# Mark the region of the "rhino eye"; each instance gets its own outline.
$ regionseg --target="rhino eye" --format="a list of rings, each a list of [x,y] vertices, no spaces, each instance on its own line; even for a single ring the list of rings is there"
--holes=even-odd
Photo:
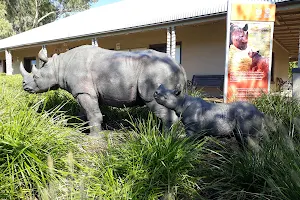
[[[39,78],[39,76],[35,75],[33,75],[34,80],[35,79]]]

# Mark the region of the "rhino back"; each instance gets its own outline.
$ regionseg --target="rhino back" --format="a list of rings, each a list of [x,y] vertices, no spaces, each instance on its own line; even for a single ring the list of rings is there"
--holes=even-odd
[[[129,106],[139,104],[143,104],[139,98],[137,94],[137,83],[139,71],[140,67],[138,61],[134,59],[134,55],[129,52],[124,52],[107,51],[103,52],[98,52],[95,56],[92,63],[91,68],[91,73],[100,98],[103,104],[118,106],[122,106],[124,105]]]
[[[58,73],[59,85],[63,88],[69,91],[75,98],[78,94],[85,93],[92,95],[96,95],[95,89],[93,83],[91,72],[91,64],[94,56],[99,50],[95,47],[93,47],[88,45],[84,45],[70,50],[57,56],[52,58],[54,62],[58,67]]]
[[[249,132],[250,134],[254,134],[256,131],[261,129],[262,127],[262,122],[264,118],[264,114],[259,110],[258,111],[257,107],[250,103],[246,102],[235,102],[237,103],[232,103],[232,109],[235,109],[237,121],[239,125],[241,130],[242,130],[245,132]]]
[[[200,98],[194,98],[186,99],[192,102],[186,109],[183,114],[182,119],[183,124],[185,124],[186,128],[194,132],[204,131],[209,135],[218,136],[225,135],[229,135],[235,126],[234,112],[230,111],[230,106],[225,104],[219,104],[211,103],[207,102]]]
[[[187,80],[184,68],[180,66],[180,65],[176,63],[175,59],[171,58],[168,54],[159,52],[152,50],[148,50],[142,52],[139,56],[135,58],[139,62],[140,72],[138,80],[138,91],[141,98],[145,101],[149,102],[154,99],[153,95],[156,89],[160,84],[164,84],[165,88],[174,89],[177,84],[181,84],[181,90],[184,91],[186,90],[186,84]]]
[[[97,95],[102,104],[117,106],[129,106],[138,104],[141,105],[146,101],[152,101],[154,92],[160,83],[164,83],[171,88],[175,87],[179,82],[185,90],[186,79],[185,70],[166,54],[151,50],[140,51],[136,52],[127,52],[107,50],[102,48],[89,45],[85,45],[73,49],[61,55],[59,61],[63,72],[62,74],[65,87],[75,96],[81,93],[87,93],[91,95]]]
[[[137,65],[125,59],[129,56],[124,56],[122,52],[108,50],[90,45],[84,45],[73,49],[56,57],[55,63],[60,66],[58,68],[59,83],[61,87],[69,91],[75,97],[79,94],[88,94],[92,96],[96,96],[101,104],[105,104],[115,106],[119,106],[136,104],[137,84]]]

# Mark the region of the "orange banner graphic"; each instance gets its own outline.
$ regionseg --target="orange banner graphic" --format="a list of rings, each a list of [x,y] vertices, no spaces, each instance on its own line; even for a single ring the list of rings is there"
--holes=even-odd
[[[236,21],[240,20],[249,21],[275,21],[276,4],[268,4],[264,3],[260,4],[252,4],[248,3],[244,4],[233,3],[232,5],[231,16],[230,20],[236,20]]]
[[[227,29],[227,36],[226,65],[224,98],[224,102],[230,102],[242,100],[248,100],[259,96],[263,93],[269,92],[272,60],[272,47],[273,33],[275,14],[275,4],[256,4],[247,3],[243,4],[232,3],[231,12],[227,14],[230,17]]]

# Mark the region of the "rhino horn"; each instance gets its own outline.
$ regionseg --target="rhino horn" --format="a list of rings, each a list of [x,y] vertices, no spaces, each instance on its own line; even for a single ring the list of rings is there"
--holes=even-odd
[[[36,65],[32,65],[32,72],[33,74],[37,74],[38,73],[38,69],[34,66]]]
[[[22,77],[23,76],[25,76],[29,74],[25,69],[22,62],[20,62],[20,68],[19,66]]]
[[[44,63],[48,62],[48,58],[43,51],[43,49],[41,49],[38,54],[39,59],[44,62],[46,62]]]

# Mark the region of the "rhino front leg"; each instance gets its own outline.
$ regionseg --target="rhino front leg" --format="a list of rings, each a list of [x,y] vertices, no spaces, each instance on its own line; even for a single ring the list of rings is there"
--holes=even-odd
[[[77,96],[77,100],[78,102],[82,107],[85,111],[87,119],[89,122],[90,130],[90,134],[88,135],[95,136],[99,136],[99,132],[103,130],[102,129],[101,125],[103,121],[103,117],[99,107],[99,105],[97,97],[90,96],[89,94],[80,94]]]
[[[179,119],[176,114],[175,111],[168,109],[165,107],[159,104],[154,100],[153,101],[146,103],[147,107],[159,118],[166,124],[166,128],[168,128],[169,129],[172,125],[174,123]]]
[[[84,121],[87,121],[86,113],[83,107],[80,105],[80,110],[78,114],[79,116],[78,115],[79,119],[80,119]]]

